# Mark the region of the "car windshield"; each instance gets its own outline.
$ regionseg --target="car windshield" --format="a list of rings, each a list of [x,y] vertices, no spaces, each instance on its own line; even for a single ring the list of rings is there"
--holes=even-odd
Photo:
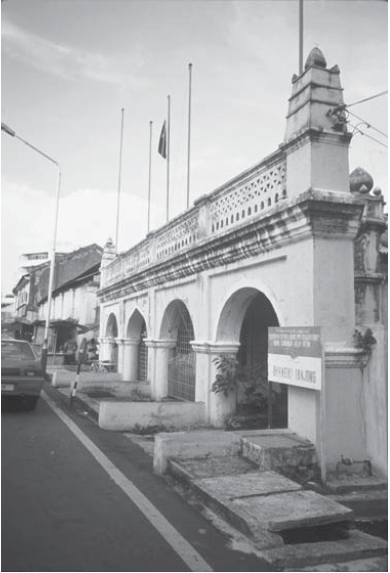
[[[6,341],[1,341],[1,354],[2,360],[35,360],[36,358],[33,352],[28,343],[15,341],[4,340]]]

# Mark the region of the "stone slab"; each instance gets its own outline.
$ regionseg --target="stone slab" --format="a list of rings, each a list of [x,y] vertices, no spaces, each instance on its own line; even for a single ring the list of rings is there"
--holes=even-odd
[[[249,505],[253,499],[257,500],[259,496],[268,496],[277,493],[296,491],[302,489],[300,485],[273,471],[263,472],[254,471],[243,475],[227,476],[222,476],[214,478],[208,478],[197,481],[197,486],[220,500],[232,501],[237,499],[248,498]]]
[[[162,474],[167,470],[168,462],[168,458],[177,457],[184,459],[209,456],[227,456],[238,455],[240,451],[240,437],[232,433],[219,430],[213,430],[209,431],[177,432],[156,434],[153,464],[154,472],[158,474]]]
[[[264,448],[287,448],[299,446],[312,446],[313,444],[308,440],[292,432],[287,432],[284,430],[283,432],[270,430],[260,430],[254,431],[241,432],[240,435],[243,439]]]
[[[307,543],[288,545],[274,549],[262,551],[262,557],[275,568],[292,570],[292,568],[303,567],[323,563],[331,563],[356,559],[368,558],[383,555],[387,552],[387,544],[383,539],[365,534],[356,530],[352,530],[348,538],[337,541],[330,541],[315,543]]]
[[[245,474],[257,470],[258,466],[249,460],[239,455],[234,455],[230,456],[208,456],[188,459],[178,458],[171,458],[170,463],[175,462],[175,469],[180,469],[187,475],[189,479],[193,479],[214,478],[218,476],[232,476]]]
[[[296,491],[289,493],[278,493],[274,495],[235,499],[232,505],[242,510],[252,519],[257,520],[263,527],[272,532],[279,532],[290,529],[308,527],[351,520],[353,516],[352,510],[312,491]]]

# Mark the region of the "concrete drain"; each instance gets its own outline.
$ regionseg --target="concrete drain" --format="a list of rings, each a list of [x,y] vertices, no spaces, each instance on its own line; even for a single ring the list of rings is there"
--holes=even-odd
[[[349,522],[340,522],[338,523],[326,524],[317,526],[296,528],[279,532],[283,540],[286,545],[304,543],[315,543],[327,541],[338,541],[342,539],[347,539],[349,535],[349,529],[350,527]]]

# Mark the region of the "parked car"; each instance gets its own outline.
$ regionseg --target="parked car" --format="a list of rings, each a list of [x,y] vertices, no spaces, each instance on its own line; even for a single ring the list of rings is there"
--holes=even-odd
[[[26,341],[11,339],[1,340],[1,374],[2,378],[1,383],[1,387],[2,399],[18,399],[23,402],[27,410],[32,410],[36,407],[44,382],[44,376],[41,361],[36,355],[30,343]]]

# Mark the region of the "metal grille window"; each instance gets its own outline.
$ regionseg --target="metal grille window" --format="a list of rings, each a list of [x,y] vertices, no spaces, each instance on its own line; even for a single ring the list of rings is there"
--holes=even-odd
[[[194,339],[194,333],[191,319],[187,309],[184,305],[178,305],[177,320],[178,324],[176,348],[173,349],[171,357],[169,361],[168,382],[168,392],[170,396],[188,401],[195,401],[195,356],[189,341]]]
[[[138,348],[138,381],[147,381],[148,371],[148,349],[145,343],[145,339],[147,338],[147,331],[145,322],[144,320],[142,327],[139,347]]]

